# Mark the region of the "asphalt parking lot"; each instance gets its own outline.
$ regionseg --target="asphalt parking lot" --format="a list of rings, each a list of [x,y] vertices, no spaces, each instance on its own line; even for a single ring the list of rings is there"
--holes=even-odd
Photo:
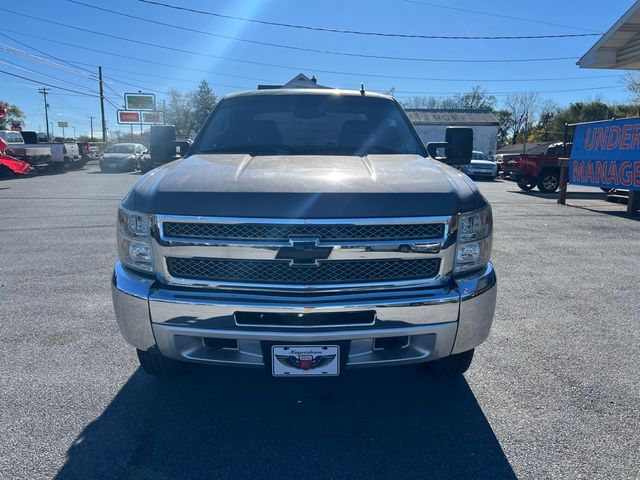
[[[606,204],[598,190],[572,187],[568,207],[556,205],[555,196],[520,192],[511,182],[483,182],[479,186],[494,206],[495,229],[493,258],[499,277],[499,301],[491,338],[477,350],[475,361],[465,378],[445,385],[429,378],[416,368],[353,371],[333,381],[275,381],[261,371],[201,369],[181,380],[160,382],[139,371],[134,351],[119,336],[112,309],[109,282],[115,254],[115,208],[139,174],[101,174],[93,164],[78,172],[0,180],[0,479],[193,478],[515,478],[640,478],[640,321],[640,221],[626,217],[621,206]]]

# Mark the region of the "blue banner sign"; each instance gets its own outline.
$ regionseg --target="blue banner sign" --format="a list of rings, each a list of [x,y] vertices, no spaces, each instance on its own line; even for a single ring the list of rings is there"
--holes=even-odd
[[[640,119],[634,118],[587,123],[576,126],[573,145],[569,163],[569,183],[574,184],[632,190],[640,190]]]

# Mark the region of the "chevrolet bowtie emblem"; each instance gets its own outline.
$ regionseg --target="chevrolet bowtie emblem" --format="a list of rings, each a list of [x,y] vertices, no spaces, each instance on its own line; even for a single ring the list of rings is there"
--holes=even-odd
[[[289,242],[290,246],[280,248],[276,256],[276,260],[290,260],[290,266],[318,266],[318,260],[323,260],[329,258],[333,247],[318,247],[319,238],[315,237],[290,237]]]

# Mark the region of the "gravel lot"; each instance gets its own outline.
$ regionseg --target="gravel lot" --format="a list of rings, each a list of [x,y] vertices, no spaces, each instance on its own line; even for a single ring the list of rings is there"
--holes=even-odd
[[[573,187],[569,207],[557,206],[554,196],[520,192],[510,181],[479,184],[495,208],[494,259],[499,278],[499,302],[492,335],[479,349],[466,379],[440,385],[414,368],[357,371],[323,381],[273,381],[263,371],[200,369],[186,379],[160,383],[138,370],[134,351],[119,336],[112,309],[109,282],[115,254],[114,212],[138,174],[101,174],[93,164],[83,170],[56,175],[0,181],[0,479],[194,478],[539,478],[640,479],[640,316],[640,222],[621,215],[622,206],[606,204],[597,190]]]

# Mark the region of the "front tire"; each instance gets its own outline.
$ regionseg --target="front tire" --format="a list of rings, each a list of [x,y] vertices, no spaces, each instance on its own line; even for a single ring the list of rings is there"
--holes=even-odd
[[[140,365],[147,374],[157,377],[174,377],[185,371],[185,364],[182,362],[167,358],[161,355],[157,348],[146,351],[137,349],[137,354]]]
[[[559,188],[560,184],[559,178],[557,173],[553,172],[543,172],[537,186],[540,191],[544,193],[553,193]]]
[[[453,354],[447,357],[425,364],[429,367],[430,371],[437,375],[447,377],[455,377],[463,375],[469,368],[472,362],[474,354],[474,349],[473,349],[457,354]]]
[[[519,181],[517,184],[520,189],[524,191],[531,191],[534,187],[535,189],[535,184],[531,182],[527,181]]]

